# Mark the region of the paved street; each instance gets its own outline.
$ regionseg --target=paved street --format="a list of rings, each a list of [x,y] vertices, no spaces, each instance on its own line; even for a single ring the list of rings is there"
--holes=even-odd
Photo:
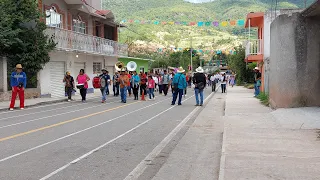
[[[0,179],[12,179],[16,180],[35,179],[57,179],[61,180],[80,179],[108,179],[112,180],[125,179],[151,152],[158,153],[162,151],[161,147],[168,149],[174,149],[174,142],[184,135],[180,131],[170,136],[175,128],[181,126],[181,123],[189,123],[195,120],[196,115],[202,108],[194,106],[195,102],[193,94],[189,88],[189,95],[183,99],[183,106],[171,106],[171,96],[158,96],[155,101],[132,101],[133,97],[129,98],[127,104],[121,104],[119,98],[109,97],[107,104],[101,104],[99,99],[91,99],[85,104],[78,102],[52,104],[41,107],[32,107],[22,111],[0,112]],[[206,97],[211,93],[207,90]]]

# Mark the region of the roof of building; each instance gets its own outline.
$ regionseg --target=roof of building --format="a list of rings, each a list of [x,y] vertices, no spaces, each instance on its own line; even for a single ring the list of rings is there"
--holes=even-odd
[[[249,26],[249,18],[250,20],[250,27],[257,27],[261,25],[262,23],[263,25],[264,16],[264,12],[250,12],[252,13],[248,13],[247,16],[245,26],[245,28],[248,28]]]
[[[320,15],[320,0],[315,0],[315,2],[304,10],[302,13],[302,16],[307,17],[317,16]]]

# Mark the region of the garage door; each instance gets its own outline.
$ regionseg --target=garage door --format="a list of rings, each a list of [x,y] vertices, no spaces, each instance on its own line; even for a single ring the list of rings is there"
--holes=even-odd
[[[80,71],[80,69],[84,69],[85,71],[85,63],[75,62],[74,66],[75,74],[78,75]]]
[[[64,97],[65,95],[65,89],[64,85],[63,80],[65,73],[65,62],[50,62],[48,63],[50,70],[50,85],[51,97]]]

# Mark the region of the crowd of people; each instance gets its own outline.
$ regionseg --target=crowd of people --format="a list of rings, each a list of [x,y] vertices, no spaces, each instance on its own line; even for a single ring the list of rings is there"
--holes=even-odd
[[[156,100],[155,92],[157,92],[161,95],[167,96],[170,88],[172,95],[172,100],[171,104],[175,105],[178,99],[178,105],[182,105],[182,97],[187,95],[187,88],[193,88],[195,94],[196,106],[202,106],[204,102],[204,89],[210,87],[211,87],[212,91],[216,91],[218,82],[219,84],[220,82],[222,94],[227,92],[227,84],[232,87],[236,84],[236,75],[233,73],[226,74],[225,72],[218,72],[211,74],[204,73],[203,67],[198,67],[195,73],[188,73],[181,67],[174,71],[169,72],[166,70],[159,72],[139,72],[139,74],[135,71],[129,72],[125,70],[120,71],[111,76],[108,73],[107,69],[102,69],[102,73],[98,77],[99,88],[102,95],[101,102],[105,103],[109,94],[110,96],[110,87],[112,87],[113,92],[113,96],[120,96],[122,104],[127,102],[127,95],[134,96],[134,100],[139,100],[139,93],[141,98],[145,96],[150,100]],[[72,77],[70,72],[66,72],[63,82],[65,83],[65,91],[69,101],[71,101],[73,92],[79,90],[83,103],[87,102],[86,101],[87,90],[89,86],[90,77],[85,72],[82,68],[76,78]],[[26,87],[26,75],[22,70],[21,64],[16,65],[16,71],[11,74],[12,97],[9,110],[13,110],[15,102],[16,96],[19,95],[20,103],[20,108],[24,110],[24,90]],[[255,96],[259,95],[259,91],[261,84],[261,74],[258,68],[255,68]]]
[[[195,73],[188,73],[181,67],[174,71],[169,72],[166,70],[159,72],[139,72],[139,74],[135,71],[129,72],[125,70],[120,71],[111,76],[106,69],[102,69],[102,73],[99,77],[100,88],[102,95],[102,103],[105,103],[112,87],[113,96],[120,96],[121,102],[126,103],[128,94],[130,98],[133,94],[134,100],[139,100],[139,97],[146,96],[146,99],[155,100],[155,92],[157,92],[161,95],[167,96],[170,89],[172,94],[172,100],[171,104],[175,105],[178,100],[178,105],[182,105],[182,97],[187,96],[187,89],[193,87],[196,99],[196,106],[203,106],[204,100],[204,89],[210,87],[211,87],[212,91],[216,91],[217,84],[221,82],[221,89],[222,93],[226,93],[226,86],[228,82],[232,88],[235,84],[235,74],[228,75],[219,72],[212,74],[206,74],[202,67],[198,67]],[[63,81],[66,87],[66,93],[68,97],[68,101],[71,101],[72,90],[73,92],[75,86],[79,90],[82,98],[82,102],[86,102],[86,95],[88,84],[90,80],[89,76],[85,74],[83,69],[81,69],[75,81],[68,71]]]

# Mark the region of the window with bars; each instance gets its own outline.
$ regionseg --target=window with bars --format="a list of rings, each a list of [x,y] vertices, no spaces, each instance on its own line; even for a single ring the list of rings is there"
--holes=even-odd
[[[102,67],[102,63],[100,62],[93,62],[93,72],[94,74],[98,74],[101,73]]]
[[[74,19],[73,20],[73,31],[81,33],[86,34],[86,23],[82,21]]]
[[[54,7],[53,6],[50,10],[46,10],[46,25],[52,27],[62,28],[62,15],[58,13],[56,8]]]

